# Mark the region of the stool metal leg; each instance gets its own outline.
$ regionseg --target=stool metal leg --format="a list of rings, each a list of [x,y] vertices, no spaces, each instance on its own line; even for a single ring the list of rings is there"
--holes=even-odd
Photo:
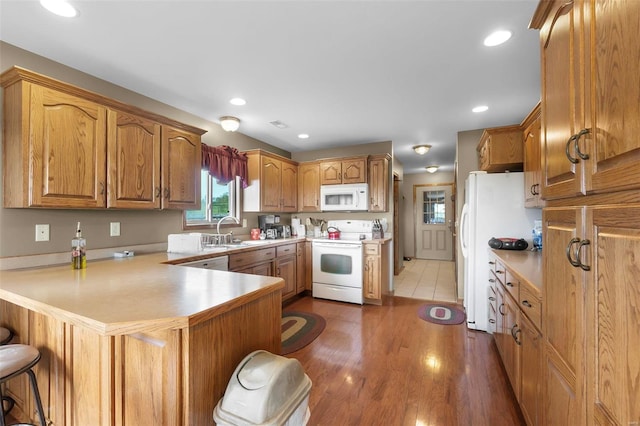
[[[36,403],[39,419],[41,426],[46,426],[46,422],[43,408],[39,392],[35,374],[32,369],[28,369],[26,372],[29,376],[30,381],[33,395]]]

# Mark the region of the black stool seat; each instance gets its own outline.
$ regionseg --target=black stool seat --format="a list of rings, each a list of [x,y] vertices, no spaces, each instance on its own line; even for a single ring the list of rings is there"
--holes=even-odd
[[[46,425],[42,404],[38,389],[35,375],[31,368],[40,360],[40,352],[35,347],[21,344],[13,344],[0,346],[0,384],[21,374],[26,373],[29,377],[32,391],[36,403],[39,419],[41,425]],[[4,410],[0,410],[0,426],[6,426]],[[1,391],[2,389],[0,386],[0,397],[2,397]]]
[[[13,335],[12,331],[4,327],[0,327],[0,345],[4,345],[8,343],[13,337]]]

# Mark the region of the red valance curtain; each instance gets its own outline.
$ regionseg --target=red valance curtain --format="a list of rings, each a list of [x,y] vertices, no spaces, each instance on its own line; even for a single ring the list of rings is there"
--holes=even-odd
[[[247,158],[246,154],[240,152],[235,148],[223,145],[214,147],[202,143],[202,169],[208,170],[209,174],[216,179],[219,184],[225,184],[233,180],[238,175],[241,179],[243,188],[248,187],[248,175]]]

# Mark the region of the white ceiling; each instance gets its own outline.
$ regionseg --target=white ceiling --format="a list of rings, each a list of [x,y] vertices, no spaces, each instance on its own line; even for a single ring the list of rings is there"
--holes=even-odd
[[[428,164],[439,164],[442,170],[453,171],[457,131],[520,123],[540,98],[540,80],[538,33],[527,28],[539,0],[309,1],[236,1],[70,0],[79,10],[79,17],[68,19],[53,16],[33,0],[0,0],[0,36],[1,40],[215,122],[223,115],[235,115],[242,120],[240,132],[291,152],[330,148],[348,145],[393,140],[395,157],[404,165],[404,173],[421,173]],[[484,37],[496,29],[510,29],[514,34],[510,42],[491,49],[482,45]],[[417,156],[410,148],[417,144],[431,144],[434,148],[424,156]],[[230,105],[228,101],[237,95],[248,100],[243,107]],[[471,107],[484,103],[491,109],[481,114],[471,113]],[[281,130],[268,123],[278,119],[290,127]],[[308,140],[297,139],[298,133],[309,133]]]

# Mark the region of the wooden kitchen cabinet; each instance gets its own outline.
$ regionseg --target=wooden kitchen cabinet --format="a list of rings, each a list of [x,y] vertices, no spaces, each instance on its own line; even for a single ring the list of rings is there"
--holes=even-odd
[[[292,297],[297,293],[297,261],[297,243],[292,243],[290,244],[286,244],[276,247],[276,258],[275,265],[276,271],[275,276],[282,277],[285,281],[285,286],[282,292],[283,301]]]
[[[521,390],[519,399],[521,410],[527,424],[531,426],[542,425],[542,397],[541,399],[543,346],[541,331],[524,315],[521,313],[519,326],[521,331],[519,337],[521,344],[520,348],[521,354]]]
[[[363,295],[365,303],[381,305],[383,293],[387,293],[389,286],[389,240],[373,240],[363,243],[363,265],[364,270],[363,283]]]
[[[319,212],[321,208],[320,205],[320,162],[306,162],[299,164],[298,183],[298,211],[303,212]]]
[[[312,291],[313,281],[312,276],[313,278],[313,267],[312,246],[312,242],[307,240],[304,244],[305,256],[305,290]]]
[[[532,27],[540,29],[542,51],[542,137],[544,178],[542,195],[545,200],[588,194],[602,194],[612,191],[640,188],[640,122],[637,118],[640,114],[640,89],[637,83],[637,72],[640,62],[637,52],[637,35],[639,31],[640,5],[637,1],[617,1],[542,2],[532,22]]]
[[[521,137],[522,133],[521,129],[519,125],[512,125],[485,129],[478,144],[477,148],[479,159],[480,170],[490,172],[523,171],[523,149]]]
[[[305,242],[298,242],[296,245],[296,253],[297,257],[296,270],[296,294],[299,294],[305,291],[306,287],[306,252],[305,248],[306,244]]]
[[[164,208],[197,209],[200,204],[200,139],[204,131],[19,67],[13,67],[2,74],[0,80],[4,90],[4,207],[87,208]]]
[[[540,208],[544,206],[544,202],[541,198],[542,166],[541,165],[541,140],[540,136],[541,132],[541,105],[539,102],[536,106],[525,119],[521,125],[523,129],[522,137],[524,148],[524,193],[525,207],[530,208]]]
[[[3,78],[4,96],[4,207],[36,207],[97,208],[104,207],[106,199],[106,143],[107,109],[99,103],[23,80],[6,80],[12,76],[4,74]]]
[[[381,155],[374,155],[370,156],[368,161],[369,167],[369,193],[370,199],[369,212],[387,212],[389,209],[389,168],[390,154],[383,154]]]
[[[128,113],[109,109],[107,115],[107,207],[119,208],[156,209],[161,207],[161,183],[160,179],[161,163],[161,126],[158,122]]]
[[[336,184],[340,184],[363,183],[367,182],[367,155],[360,157],[353,157],[328,160],[322,160],[320,163],[320,178],[321,185]]]
[[[201,203],[200,183],[201,155],[201,144],[200,135],[178,128],[167,126],[162,127],[162,207],[166,209],[199,210]]]
[[[244,189],[244,195],[243,199],[244,211],[253,212],[296,212],[298,207],[298,164],[293,161],[259,149],[247,151],[248,165],[249,186]]]
[[[532,27],[540,30],[542,69],[542,145],[543,183],[542,194],[547,206],[543,211],[543,251],[545,259],[542,325],[544,341],[542,424],[631,424],[640,420],[640,394],[636,385],[640,367],[640,358],[632,348],[640,343],[640,318],[637,313],[638,287],[635,271],[640,270],[640,262],[635,254],[639,248],[640,176],[640,155],[638,85],[634,79],[640,66],[640,57],[637,53],[637,35],[640,30],[640,2],[595,0],[568,2],[541,2],[531,22]]]

